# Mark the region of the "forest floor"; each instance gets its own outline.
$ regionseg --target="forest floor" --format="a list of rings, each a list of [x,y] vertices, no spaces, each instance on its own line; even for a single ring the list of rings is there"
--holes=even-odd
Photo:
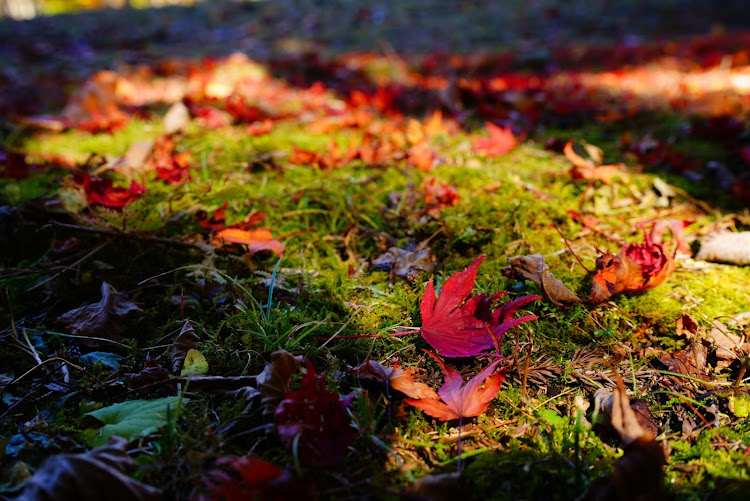
[[[703,2],[624,1],[318,2],[210,2],[189,8],[89,12],[0,24],[0,449],[0,498],[113,499],[508,499],[745,499],[750,485],[750,342],[750,127],[750,22],[742,2],[727,2],[719,13]]]

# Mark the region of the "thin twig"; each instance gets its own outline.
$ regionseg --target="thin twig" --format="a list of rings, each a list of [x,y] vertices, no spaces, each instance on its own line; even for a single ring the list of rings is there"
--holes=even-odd
[[[69,229],[75,231],[99,234],[116,238],[134,239],[142,241],[182,247],[192,248],[204,251],[212,250],[212,247],[206,244],[191,242],[179,239],[158,237],[150,235],[146,235],[132,232],[129,233],[99,228],[88,227],[70,224],[52,220],[51,222],[53,226]]]

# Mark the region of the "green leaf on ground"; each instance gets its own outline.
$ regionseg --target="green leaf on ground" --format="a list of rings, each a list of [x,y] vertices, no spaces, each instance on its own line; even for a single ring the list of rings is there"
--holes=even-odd
[[[85,414],[94,417],[105,425],[101,428],[89,428],[83,432],[84,441],[90,446],[95,447],[106,443],[111,436],[121,436],[129,440],[139,435],[144,435],[152,432],[167,423],[167,407],[174,409],[180,398],[175,396],[151,400],[136,400],[119,403],[90,412]],[[184,403],[189,400],[183,399]]]

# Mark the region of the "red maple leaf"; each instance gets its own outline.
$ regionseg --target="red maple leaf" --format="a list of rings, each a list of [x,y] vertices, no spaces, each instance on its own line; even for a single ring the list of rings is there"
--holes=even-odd
[[[288,499],[304,499],[310,494],[312,486],[298,480],[289,472],[272,463],[266,461],[256,456],[226,456],[216,459],[215,468],[208,471],[208,475],[200,482],[210,490],[210,496],[202,495],[198,497],[196,501],[243,501],[247,500],[264,501],[282,501]]]
[[[200,210],[195,214],[194,219],[203,228],[211,230],[219,230],[225,227],[226,219],[225,213],[228,206],[228,202],[224,202],[220,207],[213,211],[210,217],[205,210]]]
[[[480,256],[467,269],[452,276],[444,284],[440,296],[436,301],[433,280],[428,281],[421,304],[422,324],[421,333],[425,340],[443,356],[448,357],[475,356],[487,349],[494,348],[499,352],[499,340],[506,331],[524,322],[536,319],[537,315],[529,315],[513,319],[513,315],[523,304],[541,299],[541,296],[527,296],[510,302],[493,312],[490,305],[504,293],[498,293],[487,299],[486,293],[469,297],[472,291],[478,268],[486,256]]]
[[[300,462],[305,465],[328,466],[335,466],[341,463],[349,445],[356,436],[355,430],[351,427],[349,417],[346,410],[357,393],[350,394],[342,400],[339,395],[328,391],[325,387],[325,381],[323,377],[318,378],[312,364],[305,360],[307,370],[300,389],[294,392],[289,392],[276,408],[275,415],[276,430],[283,445],[291,452],[296,446]]]
[[[113,180],[109,178],[105,178],[93,177],[87,173],[77,171],[73,173],[73,181],[84,189],[86,193],[88,203],[94,205],[99,205],[110,208],[119,209],[139,198],[145,191],[145,185],[140,185],[133,180],[129,188],[113,186]]]
[[[497,359],[471,379],[464,386],[462,376],[455,370],[445,365],[444,361],[432,352],[424,350],[438,362],[445,375],[445,381],[437,393],[440,398],[405,399],[406,403],[422,410],[427,414],[442,421],[454,419],[473,417],[483,413],[500,389],[505,376],[505,368],[498,373],[494,373],[497,366],[501,360]]]
[[[506,128],[500,127],[490,122],[485,122],[485,126],[491,137],[478,137],[474,138],[473,151],[479,154],[492,157],[506,154],[516,147],[518,142],[512,131],[509,127]]]

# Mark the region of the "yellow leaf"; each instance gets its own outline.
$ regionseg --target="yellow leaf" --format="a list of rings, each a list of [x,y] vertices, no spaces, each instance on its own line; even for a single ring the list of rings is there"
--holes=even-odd
[[[191,349],[187,352],[180,375],[180,376],[203,375],[207,374],[208,370],[208,364],[204,355],[199,351],[195,349]]]

